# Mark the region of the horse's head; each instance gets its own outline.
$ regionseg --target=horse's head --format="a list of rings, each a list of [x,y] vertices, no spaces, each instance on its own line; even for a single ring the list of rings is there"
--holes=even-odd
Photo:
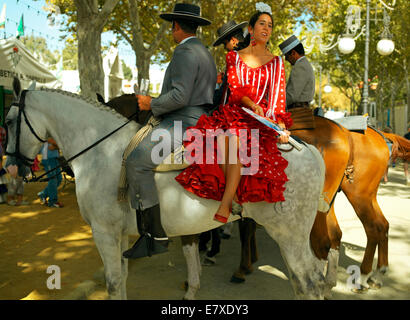
[[[35,83],[31,84],[28,90],[21,90],[21,86],[20,81],[16,78],[13,79],[13,88],[14,100],[6,117],[5,121],[5,125],[7,132],[7,141],[6,154],[10,156],[18,159],[27,166],[31,165],[43,142],[45,142],[46,132],[46,128],[40,128],[34,121],[38,116],[31,106],[30,103],[32,99],[29,99],[30,91],[35,90]]]

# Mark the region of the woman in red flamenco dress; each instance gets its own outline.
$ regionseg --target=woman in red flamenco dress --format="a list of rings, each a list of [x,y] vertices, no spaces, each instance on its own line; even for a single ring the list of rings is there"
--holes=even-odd
[[[187,129],[185,147],[189,157],[189,150],[194,150],[196,161],[177,176],[176,180],[187,190],[201,197],[222,201],[213,219],[223,223],[227,222],[234,198],[238,203],[263,201],[272,202],[285,201],[283,194],[287,178],[284,171],[288,164],[277,148],[277,143],[288,143],[289,132],[285,130],[286,135],[276,136],[275,132],[246,113],[241,107],[246,107],[276,123],[284,129],[288,128],[293,124],[289,113],[285,112],[286,100],[284,64],[281,58],[273,55],[267,50],[266,46],[272,32],[273,18],[269,12],[258,12],[250,18],[247,36],[244,43],[245,48],[238,51],[231,51],[226,56],[228,83],[230,92],[228,103],[220,105],[219,109],[210,116],[202,115],[196,126]],[[229,132],[229,135],[219,134],[210,144],[209,133],[214,132]]]

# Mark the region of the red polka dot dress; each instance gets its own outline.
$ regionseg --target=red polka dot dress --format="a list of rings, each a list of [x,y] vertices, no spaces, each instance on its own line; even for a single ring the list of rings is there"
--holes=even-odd
[[[202,115],[196,126],[188,128],[184,144],[186,152],[185,156],[192,164],[177,176],[176,180],[187,190],[201,197],[221,201],[225,187],[225,176],[220,166],[222,154],[216,142],[218,133],[224,132],[238,136],[240,145],[237,155],[243,165],[242,176],[237,191],[237,196],[240,203],[265,201],[270,202],[285,201],[283,194],[285,189],[284,184],[288,180],[284,171],[288,164],[281,154],[277,147],[277,138],[274,131],[259,122],[242,110],[241,99],[246,96],[263,108],[266,117],[285,124],[287,129],[293,124],[289,113],[285,112],[286,101],[284,64],[280,57],[276,57],[260,67],[252,68],[246,65],[236,51],[231,51],[226,56],[228,80],[230,95],[227,103],[221,106],[210,116]]]

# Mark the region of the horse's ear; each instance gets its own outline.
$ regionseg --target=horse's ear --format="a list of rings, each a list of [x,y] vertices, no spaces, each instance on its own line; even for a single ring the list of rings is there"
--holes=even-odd
[[[35,90],[36,86],[36,81],[34,80],[30,85],[28,89],[29,90]]]
[[[98,93],[96,93],[97,97],[97,100],[101,103],[105,104],[105,101],[103,97]]]
[[[12,87],[13,85],[13,93],[16,99],[18,99],[20,95],[21,91],[21,84],[18,78],[16,77],[14,77]]]

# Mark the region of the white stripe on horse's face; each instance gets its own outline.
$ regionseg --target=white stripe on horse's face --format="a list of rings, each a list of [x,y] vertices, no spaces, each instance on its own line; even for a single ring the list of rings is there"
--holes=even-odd
[[[5,121],[6,126],[7,124],[7,147],[6,151],[9,153],[14,153],[16,144],[15,135],[16,137],[16,127],[18,111],[18,107],[12,106],[9,111],[7,115]]]

